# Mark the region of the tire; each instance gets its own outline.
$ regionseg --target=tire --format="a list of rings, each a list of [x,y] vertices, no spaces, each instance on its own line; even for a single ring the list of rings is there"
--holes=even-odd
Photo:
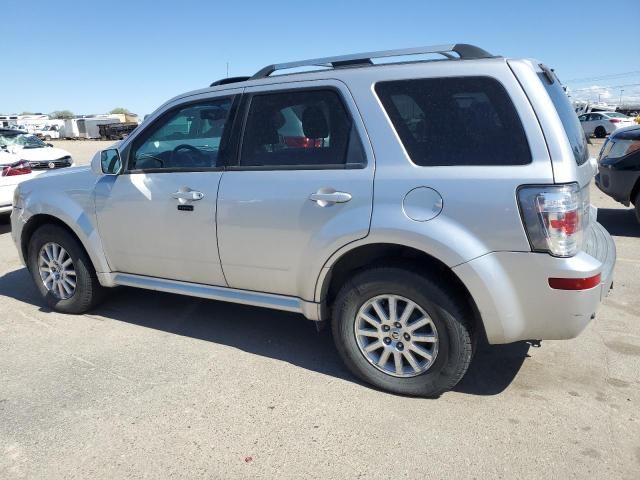
[[[50,141],[51,139],[51,137],[47,135],[47,136],[44,137],[45,142],[46,141]]]
[[[351,372],[360,379],[381,389],[398,394],[425,397],[436,397],[454,387],[466,373],[473,355],[473,341],[470,327],[472,316],[465,302],[460,296],[437,284],[429,278],[409,270],[395,267],[380,267],[360,272],[342,287],[333,305],[332,314],[332,330],[336,347],[342,359]],[[370,318],[377,312],[374,308],[366,310],[371,301],[377,299],[385,314],[392,320],[390,301],[384,301],[385,296],[396,297],[396,318],[402,317],[409,305],[405,300],[414,302],[417,307],[403,326],[386,333],[381,329],[386,328],[384,322],[378,329],[369,327],[368,320],[363,323],[362,308]],[[423,357],[418,369],[409,364],[408,355],[413,356],[414,365],[421,357],[411,349],[418,345],[423,351],[431,349],[432,360]],[[378,350],[374,359],[363,350],[375,346],[382,336],[382,342],[391,342]],[[424,327],[427,333],[419,336],[414,333],[419,330],[410,331],[411,327],[425,321],[429,317],[431,324]],[[407,349],[400,353],[402,367],[399,371],[395,353],[401,347]],[[373,364],[383,362],[386,349],[390,352],[387,356],[394,359],[380,367]],[[426,341],[418,338],[437,337],[436,343],[417,343]],[[374,337],[363,349],[363,338]],[[367,336],[357,335],[356,330],[360,331],[367,330]],[[400,340],[410,340],[401,345],[397,341],[399,335]]]
[[[100,285],[91,261],[80,242],[66,230],[56,225],[44,225],[36,230],[30,240],[28,248],[28,266],[33,279],[40,293],[50,308],[63,313],[80,314],[89,310],[100,302],[104,296],[105,288]],[[66,254],[61,261],[65,264],[70,257],[71,264],[65,268],[66,287],[71,289],[70,282],[76,282],[70,296],[60,295],[57,287],[55,293],[45,285],[45,281],[41,275],[41,265],[44,269],[43,276],[47,274],[48,264],[41,264],[41,250],[47,245],[49,252],[54,251],[50,245],[54,244],[65,250]],[[42,259],[51,255],[47,252],[43,252]],[[64,294],[70,294],[62,286]],[[52,257],[58,257],[59,251]],[[48,269],[48,273],[52,275],[52,270]],[[71,275],[71,271],[75,271],[75,275]]]
[[[640,224],[640,192],[639,190],[636,194],[634,202],[634,207],[636,219]]]
[[[594,134],[597,138],[605,138],[607,134],[607,133],[604,127],[600,126],[599,126],[595,129]]]

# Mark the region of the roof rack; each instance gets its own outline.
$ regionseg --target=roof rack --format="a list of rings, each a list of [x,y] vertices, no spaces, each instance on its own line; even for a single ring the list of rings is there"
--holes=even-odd
[[[448,59],[468,59],[495,58],[495,56],[484,50],[476,46],[467,44],[451,44],[447,45],[440,45],[361,53],[341,56],[320,58],[277,64],[269,65],[263,68],[253,75],[250,79],[258,79],[267,77],[276,71],[308,66],[313,66],[337,68],[359,65],[373,65],[372,59],[377,58],[417,55],[424,54],[439,54]],[[451,54],[457,53],[458,57]]]
[[[252,77],[246,76],[237,76],[235,77],[229,77],[218,80],[210,84],[210,87],[213,87],[233,83],[245,81],[250,79]]]

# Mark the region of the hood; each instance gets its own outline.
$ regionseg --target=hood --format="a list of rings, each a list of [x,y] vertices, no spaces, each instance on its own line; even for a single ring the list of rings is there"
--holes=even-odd
[[[55,147],[33,148],[29,148],[27,149],[13,146],[9,149],[21,159],[29,161],[48,161],[57,160],[63,157],[67,156],[71,157],[71,154],[65,150]]]
[[[21,159],[19,156],[8,152],[3,150],[0,150],[0,165],[5,166],[20,161]]]

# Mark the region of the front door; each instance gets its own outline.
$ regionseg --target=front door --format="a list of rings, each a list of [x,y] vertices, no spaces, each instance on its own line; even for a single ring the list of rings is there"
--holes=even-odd
[[[103,177],[96,189],[96,206],[101,239],[112,271],[214,285],[225,285],[218,254],[216,224],[216,199],[223,168],[223,153],[232,114],[233,95],[220,98],[199,100],[170,108],[125,146],[122,156],[127,159],[125,172],[115,177]]]
[[[237,164],[228,168],[223,175],[218,198],[218,229],[220,254],[225,275],[230,287],[300,297],[313,301],[313,287],[324,261],[339,248],[368,234],[371,218],[374,167],[370,148],[363,140],[364,129],[348,91],[339,81],[326,81],[246,88],[243,132]]]

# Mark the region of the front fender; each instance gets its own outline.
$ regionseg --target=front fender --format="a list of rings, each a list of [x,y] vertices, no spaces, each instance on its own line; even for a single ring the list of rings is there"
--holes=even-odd
[[[22,233],[25,227],[40,216],[45,215],[53,217],[65,224],[77,237],[85,249],[90,258],[97,273],[111,272],[103,250],[97,227],[94,196],[94,186],[98,177],[87,169],[74,169],[74,171],[61,175],[44,175],[32,180],[25,182],[20,185],[21,208],[16,209],[14,222]],[[22,239],[17,239],[21,245]]]

